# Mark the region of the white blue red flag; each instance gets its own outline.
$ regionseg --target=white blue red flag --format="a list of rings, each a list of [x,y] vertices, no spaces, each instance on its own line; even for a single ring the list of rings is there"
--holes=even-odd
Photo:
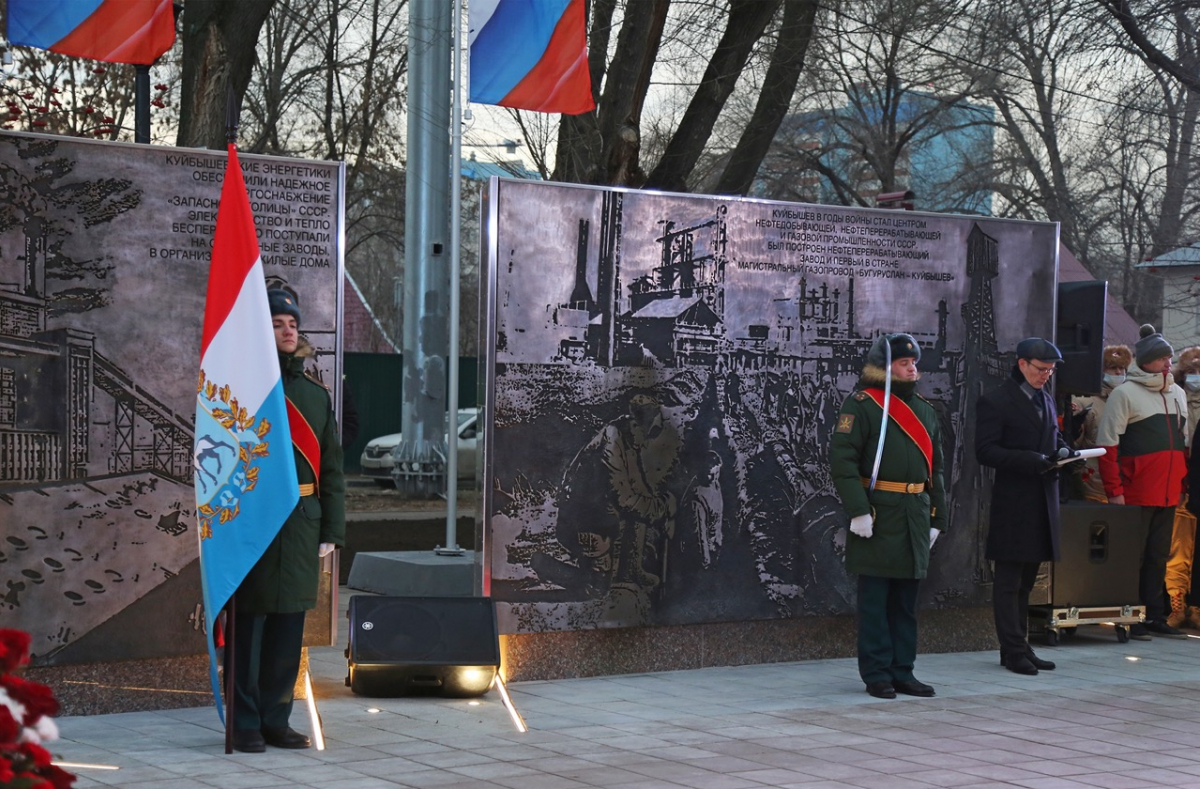
[[[203,598],[213,689],[219,716],[224,720],[214,641],[214,620],[279,531],[300,498],[281,375],[254,221],[235,146],[230,145],[214,238],[204,318],[195,426],[194,472]]]
[[[44,49],[67,55],[101,61],[150,65],[172,46],[175,39],[175,24],[172,0],[7,0],[7,35],[11,43]]]
[[[586,33],[586,8],[584,0],[471,0],[469,8],[470,76],[470,101],[549,113],[580,114],[595,109],[587,58]]]

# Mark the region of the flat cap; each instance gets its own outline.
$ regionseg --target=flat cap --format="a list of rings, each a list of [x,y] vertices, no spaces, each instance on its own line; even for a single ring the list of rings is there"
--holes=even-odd
[[[1036,360],[1047,362],[1062,362],[1063,358],[1058,348],[1051,342],[1045,339],[1036,337],[1031,337],[1021,340],[1016,347],[1016,354],[1019,359]]]

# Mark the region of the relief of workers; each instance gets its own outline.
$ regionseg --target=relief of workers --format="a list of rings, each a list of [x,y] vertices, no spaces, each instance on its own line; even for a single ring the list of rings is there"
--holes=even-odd
[[[608,423],[576,454],[565,475],[556,530],[560,542],[584,570],[592,571],[589,584],[596,592],[612,584],[652,591],[661,583],[667,559],[666,542],[674,532],[676,498],[668,488],[669,477],[678,462],[679,434],[664,420],[661,405],[652,394],[636,394],[629,398],[627,412]]]

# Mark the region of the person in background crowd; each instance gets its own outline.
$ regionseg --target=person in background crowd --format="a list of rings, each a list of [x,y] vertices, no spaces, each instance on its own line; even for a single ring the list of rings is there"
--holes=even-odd
[[[832,480],[851,522],[845,557],[847,571],[857,574],[857,647],[859,672],[869,694],[878,698],[895,698],[897,693],[923,697],[935,696],[934,688],[917,680],[913,674],[917,645],[917,601],[920,579],[926,577],[932,545],[946,525],[942,446],[939,421],[933,406],[916,393],[920,348],[911,335],[900,333],[881,336],[870,347],[857,390],[843,402],[832,437],[829,455]],[[886,427],[883,405],[890,377]]]
[[[1077,449],[1093,448],[1097,446],[1096,439],[1099,423],[1109,396],[1114,388],[1125,381],[1127,370],[1133,360],[1133,351],[1127,345],[1111,345],[1105,347],[1102,354],[1103,376],[1100,395],[1072,398],[1072,407],[1080,427],[1076,442]],[[1088,458],[1083,473],[1083,494],[1086,499],[1106,504],[1108,500],[1100,475],[1098,458]]]
[[[343,456],[329,390],[305,372],[305,359],[313,355],[312,347],[299,334],[300,312],[292,293],[274,288],[267,293],[281,369],[284,393],[289,402],[289,422],[300,490],[297,506],[235,593],[235,654],[232,746],[237,751],[250,753],[263,752],[266,745],[290,749],[309,748],[309,738],[288,726],[301,658],[305,612],[316,605],[319,580],[319,560],[345,541]]]
[[[1017,363],[1007,381],[981,397],[977,402],[976,457],[981,464],[995,469],[985,557],[993,562],[993,608],[1002,666],[1017,674],[1033,675],[1056,668],[1055,663],[1037,657],[1028,642],[1028,604],[1041,562],[1059,560],[1059,475],[1056,459],[1070,452],[1059,430],[1054,402],[1045,388],[1063,357],[1055,345],[1047,340],[1034,337],[1021,340],[1016,347]]]
[[[1170,607],[1167,622],[1174,628],[1185,627],[1200,628],[1200,602],[1194,593],[1188,594],[1195,586],[1193,579],[1194,550],[1197,520],[1190,510],[1193,444],[1189,442],[1189,486],[1185,489],[1183,500],[1176,510],[1165,580]],[[1193,346],[1182,350],[1174,373],[1176,383],[1184,389],[1188,407],[1188,424],[1193,431],[1200,423],[1200,346]]]
[[[1184,393],[1171,376],[1172,346],[1147,323],[1140,328],[1140,338],[1135,346],[1135,363],[1129,368],[1126,381],[1112,390],[1099,425],[1096,443],[1108,451],[1100,459],[1101,476],[1110,503],[1139,506],[1147,533],[1139,575],[1139,600],[1145,608],[1145,622],[1133,625],[1130,637],[1147,641],[1151,634],[1180,638],[1187,636],[1167,622],[1168,607],[1165,589],[1165,576],[1176,506],[1180,503],[1186,471],[1187,401]]]

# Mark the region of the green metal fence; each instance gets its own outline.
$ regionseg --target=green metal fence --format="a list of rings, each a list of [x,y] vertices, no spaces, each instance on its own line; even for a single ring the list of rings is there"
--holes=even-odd
[[[400,431],[403,375],[403,357],[399,354],[344,353],[343,382],[347,409],[352,403],[358,415],[358,433],[354,440],[345,450],[344,470],[351,473],[359,471],[361,454],[367,442],[376,437]],[[473,407],[477,404],[478,378],[478,357],[459,357],[459,408]]]

